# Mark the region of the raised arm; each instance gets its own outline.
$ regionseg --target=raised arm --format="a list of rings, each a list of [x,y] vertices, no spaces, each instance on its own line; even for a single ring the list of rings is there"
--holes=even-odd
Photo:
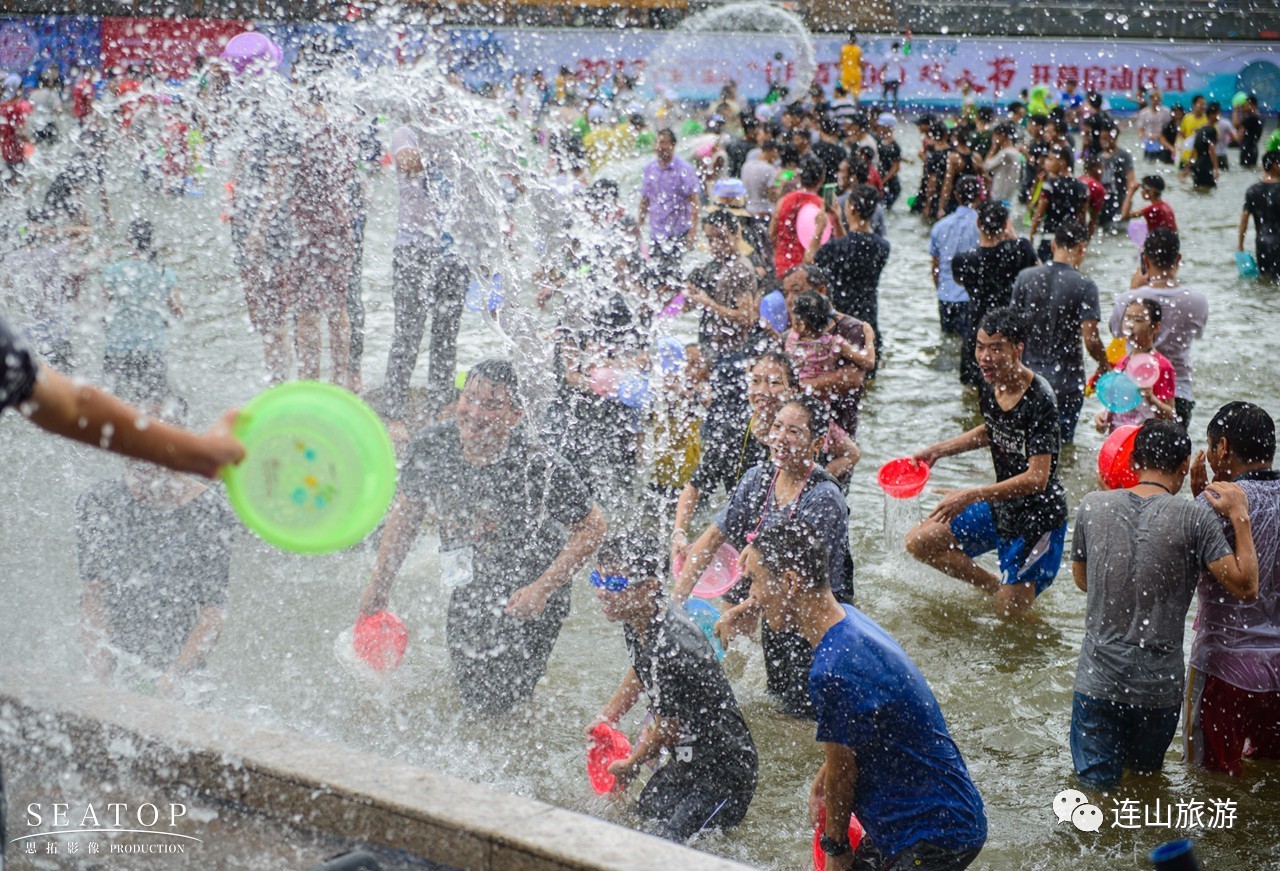
[[[1248,501],[1244,492],[1238,485],[1227,482],[1215,482],[1205,487],[1205,494],[1211,508],[1231,523],[1235,539],[1234,553],[1215,560],[1206,567],[1210,573],[1229,593],[1241,600],[1251,599],[1257,596],[1259,570],[1248,511]]]

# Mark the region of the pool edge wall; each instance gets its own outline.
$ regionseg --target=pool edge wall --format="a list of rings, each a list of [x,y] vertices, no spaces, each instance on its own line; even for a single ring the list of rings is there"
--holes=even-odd
[[[466,871],[617,871],[646,868],[679,868],[683,871],[730,871],[749,867],[539,801],[506,794],[459,779],[288,731],[261,729],[243,721],[46,672],[0,667],[0,759],[34,751],[41,734],[62,734],[59,749],[88,771],[116,772],[122,763],[107,748],[134,747],[134,771],[157,786],[178,785],[210,797],[232,801],[263,817],[403,852]]]

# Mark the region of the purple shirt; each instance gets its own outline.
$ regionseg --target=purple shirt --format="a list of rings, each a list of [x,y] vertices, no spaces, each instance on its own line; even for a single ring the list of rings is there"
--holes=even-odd
[[[670,164],[665,168],[661,167],[657,160],[652,161],[644,168],[641,195],[649,202],[648,210],[651,238],[657,240],[683,237],[692,227],[692,218],[689,200],[700,193],[700,185],[694,168],[678,156],[674,156]]]

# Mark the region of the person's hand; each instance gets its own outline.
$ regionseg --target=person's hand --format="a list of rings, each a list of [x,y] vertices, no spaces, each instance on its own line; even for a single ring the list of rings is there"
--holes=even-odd
[[[1193,497],[1201,494],[1209,484],[1209,472],[1206,459],[1206,453],[1203,449],[1194,456],[1190,466],[1190,484]]]
[[[826,210],[822,210],[815,216],[814,225],[814,238],[819,238],[827,226],[829,222],[828,214]]]
[[[816,826],[825,809],[825,762],[817,773],[812,783],[808,802],[809,822],[811,826]]]
[[[238,408],[226,410],[216,423],[200,437],[200,447],[201,453],[195,471],[208,477],[212,478],[225,466],[237,464],[244,459],[245,453],[243,444],[230,433],[239,412]]]
[[[1222,481],[1216,481],[1207,485],[1204,491],[1210,506],[1220,515],[1229,520],[1237,519],[1248,520],[1248,499],[1242,488],[1238,484]]]
[[[727,611],[714,623],[713,634],[720,642],[722,646],[727,649],[736,636],[753,633],[759,621],[759,613],[754,599],[750,597]]]
[[[612,721],[602,712],[589,722],[584,728],[584,735],[590,743],[594,738],[593,732],[596,727],[601,724],[605,724],[611,727],[615,727],[614,721]]]
[[[536,619],[542,615],[547,603],[550,593],[547,584],[536,581],[528,585],[514,591],[510,596],[504,611],[506,615],[522,619]]]
[[[676,529],[672,534],[670,544],[670,559],[672,568],[683,562],[687,558],[689,546],[688,536],[685,530],[681,529]]]
[[[1139,182],[1135,179],[1129,182],[1126,187],[1127,191],[1130,192],[1136,191],[1140,186]]]
[[[963,512],[973,501],[972,490],[943,490],[944,497],[929,515],[927,519],[942,523],[949,523]]]
[[[1109,428],[1109,422],[1110,412],[1106,411],[1102,411],[1095,415],[1094,420],[1095,429],[1100,433],[1106,433]]]
[[[936,447],[931,445],[912,454],[912,458],[918,463],[930,466],[934,465],[939,457],[936,451]]]
[[[616,778],[616,783],[612,792],[619,793],[625,792],[638,773],[639,764],[633,761],[633,756],[626,759],[618,760],[610,764],[607,769]]]

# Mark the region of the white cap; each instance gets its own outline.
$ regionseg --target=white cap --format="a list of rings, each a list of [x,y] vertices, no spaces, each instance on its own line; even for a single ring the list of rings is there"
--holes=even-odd
[[[894,127],[897,124],[895,116],[890,113],[886,112],[879,115],[877,119],[877,125],[881,127],[890,128]]]

